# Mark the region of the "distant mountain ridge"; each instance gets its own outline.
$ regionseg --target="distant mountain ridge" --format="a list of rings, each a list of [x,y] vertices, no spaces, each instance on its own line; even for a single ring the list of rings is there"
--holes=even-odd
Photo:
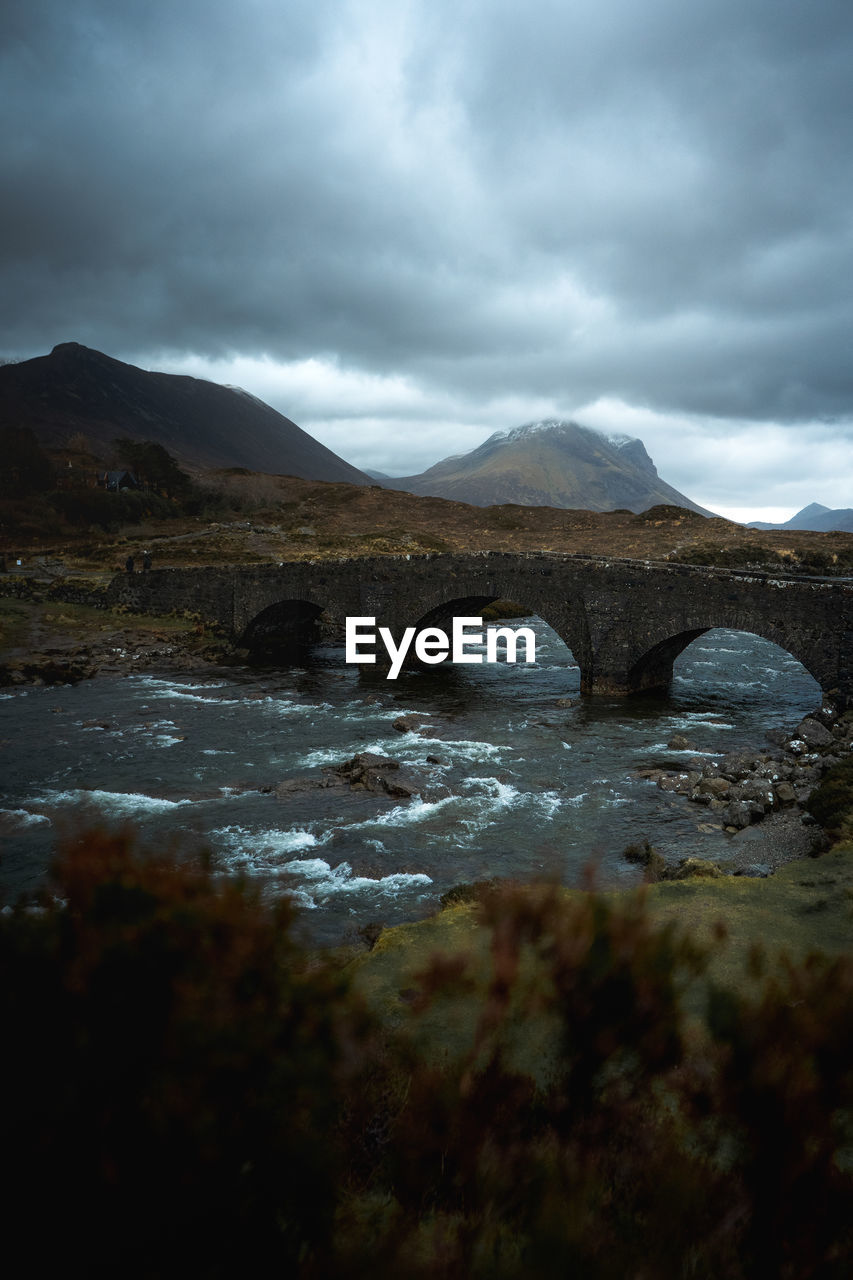
[[[419,475],[381,479],[385,487],[484,506],[510,503],[603,511],[624,508],[638,513],[659,504],[680,506],[707,516],[711,514],[661,479],[641,440],[619,433],[608,435],[569,420],[548,419],[493,433],[481,446],[466,454],[447,457]]]
[[[784,523],[772,523],[757,521],[751,522],[747,527],[763,530],[787,530],[827,532],[839,531],[844,532],[853,532],[853,508],[831,509],[816,502],[805,507]]]
[[[264,402],[245,391],[188,376],[146,371],[71,341],[54,347],[49,355],[0,367],[0,427],[30,427],[43,447],[62,448],[75,433],[82,432],[93,444],[108,448],[115,437],[155,441],[183,462],[206,467],[238,467],[274,474],[288,474],[310,480],[339,481],[367,485],[373,481]]]

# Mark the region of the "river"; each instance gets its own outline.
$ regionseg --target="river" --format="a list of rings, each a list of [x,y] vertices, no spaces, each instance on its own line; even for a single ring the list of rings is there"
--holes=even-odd
[[[667,856],[724,857],[728,837],[710,823],[708,811],[660,790],[636,773],[644,765],[762,745],[768,727],[793,724],[820,703],[820,688],[793,657],[757,636],[722,630],[705,633],[678,658],[669,695],[623,699],[579,696],[579,671],[559,638],[539,619],[515,619],[512,625],[536,627],[537,662],[404,670],[397,681],[345,663],[343,649],[317,648],[304,668],[97,677],[73,686],[0,691],[0,742],[4,766],[0,783],[0,884],[7,902],[39,888],[61,833],[86,822],[133,823],[147,847],[161,847],[176,837],[210,847],[220,867],[262,877],[269,893],[290,892],[302,906],[303,930],[316,943],[334,943],[373,921],[392,925],[434,911],[440,895],[456,884],[496,876],[556,876],[567,884],[579,883],[590,867],[600,884],[635,883],[638,873],[621,855],[627,843],[646,837]],[[366,792],[308,790],[280,799],[259,789],[293,776],[311,775],[362,750],[393,756],[419,781],[415,798],[401,801]],[[428,732],[397,732],[392,723],[404,713],[428,713]],[[666,747],[675,733],[687,736],[692,749],[679,753]]]

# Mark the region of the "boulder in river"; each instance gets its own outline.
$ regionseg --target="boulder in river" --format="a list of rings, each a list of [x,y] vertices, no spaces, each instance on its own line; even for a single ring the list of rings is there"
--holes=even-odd
[[[427,727],[423,722],[425,717],[423,713],[408,713],[397,718],[392,724],[393,729],[401,733],[417,732],[421,732]]]
[[[277,798],[282,799],[304,790],[348,787],[350,791],[365,791],[406,799],[411,798],[418,790],[417,786],[388,775],[400,769],[399,761],[374,753],[364,752],[357,754],[342,764],[331,766],[324,766],[320,774],[286,779],[275,786],[274,791]]]
[[[668,877],[666,861],[657,849],[655,849],[646,838],[642,842],[630,844],[623,850],[623,856],[627,861],[638,864],[643,868],[644,878],[647,883],[655,883]]]
[[[688,785],[688,773],[671,775],[660,771],[657,777],[657,785],[660,790],[667,792],[685,793]]]
[[[389,778],[388,774],[400,768],[399,762],[394,759],[367,752],[358,753],[350,760],[333,768],[335,774],[349,782],[351,789],[366,790],[409,799],[414,793],[414,789],[396,779]]]

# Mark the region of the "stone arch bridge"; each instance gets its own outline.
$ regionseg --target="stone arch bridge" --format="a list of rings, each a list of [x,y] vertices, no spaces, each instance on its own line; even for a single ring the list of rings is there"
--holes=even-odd
[[[853,706],[853,579],[824,579],[554,553],[477,552],[290,562],[271,566],[152,570],[143,574],[115,576],[108,590],[109,600],[149,614],[187,608],[220,625],[234,642],[250,646],[267,634],[322,625],[342,632],[346,616],[371,616],[399,637],[406,626],[441,625],[455,615],[475,615],[496,598],[516,601],[551,625],[568,646],[580,668],[582,692],[620,694],[666,687],[672,677],[673,660],[704,631],[720,626],[755,633],[775,643],[798,659],[838,707]]]

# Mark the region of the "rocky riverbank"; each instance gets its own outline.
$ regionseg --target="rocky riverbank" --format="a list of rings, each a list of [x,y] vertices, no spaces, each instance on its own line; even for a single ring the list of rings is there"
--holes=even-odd
[[[840,715],[832,707],[821,707],[806,717],[790,733],[780,729],[767,733],[773,746],[762,751],[733,753],[720,759],[689,755],[683,762],[658,764],[638,771],[638,775],[654,782],[662,791],[683,796],[690,803],[707,808],[709,829],[718,828],[731,837],[726,858],[715,864],[687,858],[678,868],[670,868],[648,845],[631,846],[625,856],[644,865],[649,879],[671,878],[693,874],[714,875],[728,873],[767,876],[785,862],[822,852],[826,838],[803,806],[826,772],[853,752],[853,710]],[[668,743],[669,750],[681,754],[691,751],[690,741],[679,734]]]
[[[229,646],[190,611],[163,616],[134,615],[121,608],[104,608],[104,584],[99,578],[51,581],[18,577],[0,580],[0,686],[73,684],[100,674],[123,674],[133,671],[162,668],[180,672],[226,661]]]

